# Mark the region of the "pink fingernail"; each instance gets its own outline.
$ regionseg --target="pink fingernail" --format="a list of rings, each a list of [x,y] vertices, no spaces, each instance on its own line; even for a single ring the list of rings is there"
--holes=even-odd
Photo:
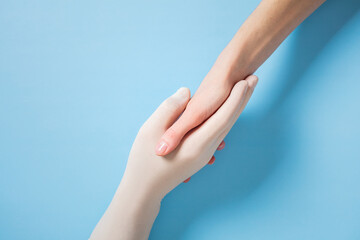
[[[215,161],[215,157],[213,155],[212,157],[208,163],[208,165],[212,165]]]
[[[217,150],[221,150],[224,149],[225,145],[225,143],[223,140],[218,147]]]
[[[168,146],[167,143],[163,142],[165,141],[161,141],[157,144],[156,149],[156,154],[159,155],[163,155],[166,151]]]
[[[188,178],[184,181],[182,182],[186,183],[190,181],[191,177]]]

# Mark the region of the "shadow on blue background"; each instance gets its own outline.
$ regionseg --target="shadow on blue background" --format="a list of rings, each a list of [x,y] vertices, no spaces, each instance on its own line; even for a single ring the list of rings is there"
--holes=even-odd
[[[216,154],[217,160],[214,166],[205,168],[195,175],[189,184],[182,184],[164,199],[161,211],[154,225],[150,239],[179,239],[192,223],[193,219],[212,208],[233,202],[240,202],[246,198],[261,185],[283,159],[283,153],[287,150],[283,148],[290,137],[291,131],[286,131],[292,127],[291,116],[282,109],[292,91],[297,85],[303,74],[334,35],[355,15],[359,8],[360,2],[356,0],[348,0],[346,1],[328,1],[300,26],[296,40],[296,45],[290,57],[288,66],[284,66],[285,72],[281,77],[286,84],[272,105],[267,114],[258,119],[240,119],[226,139],[227,146],[225,150]]]

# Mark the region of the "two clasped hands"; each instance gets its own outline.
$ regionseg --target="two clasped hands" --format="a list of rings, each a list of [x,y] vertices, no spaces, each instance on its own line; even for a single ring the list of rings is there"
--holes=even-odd
[[[192,175],[208,164],[212,164],[215,160],[213,156],[215,151],[224,148],[223,140],[247,104],[257,84],[258,78],[252,74],[275,50],[288,35],[305,19],[326,0],[262,0],[260,4],[244,23],[222,52],[192,98],[188,88],[181,88],[174,94],[164,101],[141,128],[133,144],[128,160],[124,175],[111,203],[89,238],[106,240],[111,239],[135,240],[148,238],[151,228],[160,208],[160,203],[164,196],[182,182],[187,182]]]
[[[223,140],[247,104],[256,86],[258,79],[253,74],[242,80],[218,83],[209,74],[192,98],[189,89],[183,87],[179,89],[162,103],[141,127],[132,147],[124,175],[112,202],[103,217],[98,224],[92,235],[92,239],[147,239],[152,225],[159,211],[161,201],[164,196],[183,181],[187,182],[192,175],[208,164],[212,164],[215,159],[213,155],[216,150],[221,150],[225,145]],[[207,103],[207,108],[202,107]]]

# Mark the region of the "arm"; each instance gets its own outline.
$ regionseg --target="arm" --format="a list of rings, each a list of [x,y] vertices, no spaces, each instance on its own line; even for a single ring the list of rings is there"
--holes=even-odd
[[[153,224],[159,212],[161,199],[157,194],[153,194],[144,188],[139,188],[132,183],[123,178],[108,208],[91,235],[90,240],[134,240],[147,239]]]
[[[255,72],[260,65],[270,56],[287,36],[305,19],[322,4],[326,0],[263,0],[255,10],[244,23],[220,55],[212,68],[204,79],[199,88],[191,100],[183,115],[165,133],[161,138],[158,143],[155,150],[158,155],[165,155],[173,151],[186,133],[193,128],[199,125],[211,115],[226,99],[233,85],[238,81]]]
[[[110,205],[94,230],[90,238],[94,240],[98,239],[105,240],[113,239],[134,240],[147,239],[155,219],[159,211],[161,201],[166,194],[207,164],[224,137],[229,131],[244,108],[256,85],[258,79],[254,76],[250,76],[245,80],[238,82],[234,87],[229,97],[216,112],[207,121],[194,131],[188,133],[175,151],[165,157],[156,156],[153,150],[157,140],[164,132],[179,116],[185,108],[190,98],[189,90],[183,88],[162,103],[154,113],[145,123],[140,130],[132,146],[123,178]]]
[[[247,19],[224,50],[223,55],[219,60],[222,58],[229,64],[229,80],[234,82],[241,77],[251,74],[257,70],[263,63],[277,48],[290,33],[326,0],[263,0],[252,14]]]

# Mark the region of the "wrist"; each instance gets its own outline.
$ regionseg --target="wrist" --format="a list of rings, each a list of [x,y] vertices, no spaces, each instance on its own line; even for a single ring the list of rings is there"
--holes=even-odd
[[[239,44],[234,46],[230,43],[221,53],[217,59],[211,71],[216,72],[221,72],[220,81],[233,85],[237,82],[244,79],[255,71],[251,65],[251,59],[248,53],[243,46]]]
[[[160,201],[154,198],[150,198],[150,196],[145,195],[140,191],[138,191],[126,183],[126,181],[122,181],[119,186],[110,205],[94,230],[90,239],[148,239],[152,226],[158,214],[160,207]]]
[[[154,190],[147,186],[139,184],[136,182],[132,181],[124,176],[116,192],[114,197],[113,202],[117,202],[129,207],[127,209],[133,213],[138,216],[138,215],[147,211],[146,208],[150,208],[154,210],[153,214],[157,215],[159,210],[162,197]]]
[[[161,199],[162,198],[158,198],[156,194],[152,194],[146,187],[140,186],[129,178],[128,174],[124,174],[123,178],[108,208],[94,230],[90,238],[95,240],[98,239],[148,239],[152,226],[159,212]]]

